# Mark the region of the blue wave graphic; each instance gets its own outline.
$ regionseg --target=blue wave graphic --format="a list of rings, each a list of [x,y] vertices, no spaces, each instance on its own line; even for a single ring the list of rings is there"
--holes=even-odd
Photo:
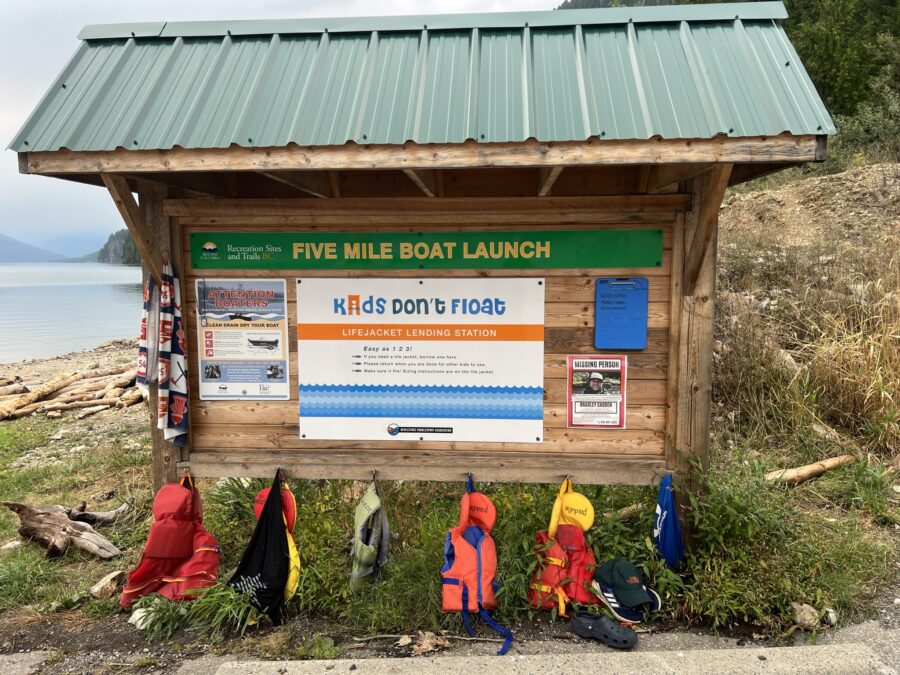
[[[493,393],[543,393],[543,387],[522,387],[514,386],[508,387],[486,386],[456,386],[434,385],[357,385],[301,384],[300,393],[307,392],[407,392],[411,393],[428,392]]]
[[[372,385],[301,385],[300,390],[300,415],[310,417],[386,417],[409,418],[451,418],[537,420],[543,419],[543,387],[499,387]]]

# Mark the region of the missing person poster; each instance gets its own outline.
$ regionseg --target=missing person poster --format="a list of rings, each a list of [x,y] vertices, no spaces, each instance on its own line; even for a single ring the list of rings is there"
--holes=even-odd
[[[567,390],[569,394],[568,417],[567,428],[591,428],[624,429],[626,425],[627,355],[613,355],[575,356],[569,355],[567,359]]]
[[[394,279],[302,278],[297,280],[299,411],[300,437],[307,439],[517,442],[540,443],[543,435],[544,280],[536,278],[422,279]]]
[[[197,279],[196,285],[198,329],[200,400],[233,399],[257,400],[290,399],[288,360],[286,297],[286,281],[281,279]]]

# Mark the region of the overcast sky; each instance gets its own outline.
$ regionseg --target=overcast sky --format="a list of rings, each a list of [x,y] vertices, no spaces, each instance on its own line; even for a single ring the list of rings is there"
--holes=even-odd
[[[0,0],[0,142],[4,151],[0,157],[0,232],[35,245],[72,231],[109,233],[123,226],[108,194],[98,188],[45,177],[18,175],[16,154],[5,149],[46,90],[78,45],[77,36],[82,26],[89,24],[145,21],[212,20],[243,18],[281,18],[537,10],[550,9],[559,3],[555,0],[349,0],[255,0],[145,0],[139,3],[116,0]]]

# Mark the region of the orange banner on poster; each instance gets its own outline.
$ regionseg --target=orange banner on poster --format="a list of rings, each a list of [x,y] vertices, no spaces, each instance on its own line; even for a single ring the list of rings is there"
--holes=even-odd
[[[453,325],[439,324],[362,324],[356,325],[325,323],[301,323],[297,326],[298,340],[405,340],[442,341],[544,341],[544,326],[533,324],[493,325],[491,324],[457,324]]]

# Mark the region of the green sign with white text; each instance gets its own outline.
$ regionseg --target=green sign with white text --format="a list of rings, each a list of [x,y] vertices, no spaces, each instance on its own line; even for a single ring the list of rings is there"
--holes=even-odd
[[[610,229],[606,230],[571,230],[472,232],[333,232],[218,232],[192,233],[190,237],[191,261],[195,270],[265,269],[356,269],[377,270],[400,269],[462,269],[631,268],[662,266],[663,236],[661,229]]]

